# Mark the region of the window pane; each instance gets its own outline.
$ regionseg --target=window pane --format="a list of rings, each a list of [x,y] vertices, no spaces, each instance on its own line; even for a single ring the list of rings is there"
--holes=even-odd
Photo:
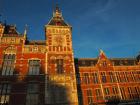
[[[38,91],[38,84],[32,83],[33,84],[28,84],[28,88],[27,92],[30,93],[37,93]]]
[[[13,75],[14,71],[14,66],[15,61],[14,57],[15,59],[15,54],[8,54],[10,55],[6,54],[4,56],[4,60],[2,70],[2,75]]]
[[[56,60],[57,68],[57,73],[61,74],[64,73],[63,63],[63,59],[58,59]]]
[[[4,66],[2,70],[2,75],[5,75],[6,73],[6,66]]]
[[[39,101],[38,95],[39,89],[38,85],[39,86],[37,83],[30,83],[32,84],[28,84],[27,92],[26,101],[26,105],[38,105]]]
[[[40,67],[40,61],[38,60],[30,60],[29,63],[29,70],[28,74],[31,75],[39,75]]]
[[[101,72],[102,80],[103,83],[106,83],[107,82],[106,77],[106,76],[105,72]]]
[[[0,99],[0,103],[9,103],[9,99],[11,90],[11,85],[6,83],[7,84],[0,84],[0,91],[1,95]]]

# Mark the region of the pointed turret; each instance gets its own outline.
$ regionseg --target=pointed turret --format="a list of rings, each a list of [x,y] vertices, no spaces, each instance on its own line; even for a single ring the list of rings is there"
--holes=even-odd
[[[57,6],[59,5],[56,5],[55,10],[53,12],[53,16],[47,25],[61,26],[69,26],[64,20],[62,14],[62,13],[59,7]]]
[[[60,8],[59,8],[57,4],[56,7],[54,11],[53,12],[53,17],[62,18],[63,18],[62,15]]]
[[[100,52],[99,59],[103,59],[107,58],[104,52],[102,52],[104,51],[100,49]]]

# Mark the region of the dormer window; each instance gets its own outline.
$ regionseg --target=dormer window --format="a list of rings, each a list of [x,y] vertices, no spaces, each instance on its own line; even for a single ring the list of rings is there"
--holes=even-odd
[[[105,61],[103,61],[102,64],[105,68],[107,66],[107,62]]]

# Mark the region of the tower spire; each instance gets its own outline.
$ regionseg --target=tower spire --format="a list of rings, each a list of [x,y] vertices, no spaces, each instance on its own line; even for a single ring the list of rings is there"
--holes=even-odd
[[[64,20],[63,15],[62,17],[62,13],[58,5],[57,3],[53,11],[53,16],[47,25],[61,26],[69,26],[69,24],[67,24]]]
[[[58,18],[62,17],[62,14],[60,9],[57,3],[55,9],[53,12],[53,17],[58,17]]]

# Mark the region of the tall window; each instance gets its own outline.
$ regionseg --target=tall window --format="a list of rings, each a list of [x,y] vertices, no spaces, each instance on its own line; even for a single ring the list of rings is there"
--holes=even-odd
[[[98,82],[98,74],[95,72],[91,74],[93,79],[93,83],[97,84]]]
[[[112,88],[113,94],[118,94],[118,90],[117,87],[114,87]]]
[[[120,88],[122,99],[126,99],[126,96],[124,87],[122,87]]]
[[[129,82],[128,75],[127,77],[127,72],[123,72],[123,77],[125,82]]]
[[[107,99],[107,100],[111,97],[109,96],[110,94],[109,88],[104,88],[105,99]]]
[[[136,96],[135,98],[139,98],[140,94],[140,90],[139,87],[134,87],[135,91],[134,89]]]
[[[107,81],[105,72],[101,72],[101,79],[103,83],[106,83]]]
[[[83,81],[85,84],[89,84],[90,83],[89,74],[88,73],[84,73],[83,76]]]
[[[109,72],[110,81],[112,82],[116,82],[115,76],[113,72]]]
[[[4,56],[2,70],[2,75],[13,75],[14,71],[14,66],[15,58],[15,54],[5,54]]]
[[[110,94],[109,89],[110,88],[104,88],[104,91],[105,95],[109,95]]]
[[[96,96],[96,100],[102,100],[102,98],[103,98],[101,93],[101,89],[97,89],[95,90]]]
[[[131,74],[132,81],[136,81],[135,72],[130,72]]]
[[[8,105],[10,96],[11,89],[11,85],[7,83],[2,83],[4,84],[0,84],[0,104],[6,104],[7,103]]]
[[[133,96],[132,87],[128,87],[127,89],[128,89],[129,98],[132,99],[133,99]]]
[[[116,72],[117,82],[121,82],[120,73],[118,72]]]
[[[57,68],[57,73],[60,74],[64,73],[63,63],[63,59],[58,59],[56,60]]]
[[[29,70],[28,74],[31,75],[39,75],[40,71],[40,61],[38,60],[30,60],[29,63]]]
[[[88,105],[93,105],[93,98],[92,91],[93,90],[89,89],[87,91],[87,97]]]
[[[28,83],[27,90],[26,103],[26,105],[38,105],[39,103],[39,88],[38,84],[34,83],[30,83],[29,85]]]

